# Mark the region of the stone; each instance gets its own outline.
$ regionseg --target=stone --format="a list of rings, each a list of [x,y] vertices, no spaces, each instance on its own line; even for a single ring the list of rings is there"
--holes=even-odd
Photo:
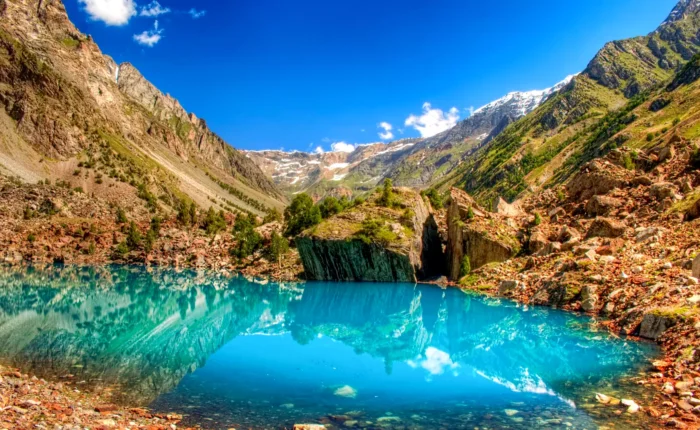
[[[690,403],[683,399],[680,399],[677,404],[679,408],[683,409],[684,411],[689,412],[693,409],[693,407]]]
[[[695,258],[693,261],[692,266],[692,276],[696,278],[700,278],[700,252]]]
[[[616,209],[620,208],[623,204],[622,200],[608,196],[596,195],[591,198],[586,205],[586,213],[590,216],[606,216]]]
[[[656,200],[661,201],[667,198],[674,198],[676,194],[676,188],[674,184],[667,182],[660,182],[651,185],[650,189],[650,193]]]
[[[620,403],[625,406],[627,407],[627,412],[630,413],[635,413],[639,411],[640,409],[639,405],[634,401],[629,399],[622,399]]]
[[[504,280],[500,282],[499,287],[499,294],[503,295],[519,288],[523,288],[523,286],[520,281],[514,280]]]
[[[519,206],[516,204],[509,204],[506,200],[499,196],[494,200],[493,205],[493,212],[507,217],[517,217],[522,215],[523,213]]]
[[[592,311],[596,308],[598,300],[597,289],[596,285],[587,285],[582,288],[581,293],[581,306],[584,311],[588,312]]]
[[[529,249],[531,253],[536,254],[543,251],[549,244],[549,240],[547,238],[545,234],[538,230],[535,230],[531,235],[529,241]]]
[[[690,207],[687,211],[686,210],[685,217],[686,221],[691,221],[700,218],[700,198],[698,198]]]
[[[673,325],[673,321],[668,317],[652,312],[651,312],[644,315],[641,325],[640,324],[639,336],[653,340],[657,340],[667,329]]]
[[[336,396],[340,397],[351,398],[355,398],[357,395],[357,391],[352,387],[348,385],[346,385],[336,389],[333,394]]]
[[[623,236],[627,228],[623,222],[614,220],[612,219],[599,217],[594,220],[588,230],[586,237],[589,238],[595,237],[614,238]]]
[[[515,415],[519,413],[519,411],[514,409],[505,409],[504,412],[506,415],[510,417]]]
[[[658,242],[663,236],[665,229],[658,227],[650,227],[636,230],[635,240],[637,243],[654,242]]]
[[[326,430],[326,426],[321,424],[294,424],[293,429],[294,430]]]

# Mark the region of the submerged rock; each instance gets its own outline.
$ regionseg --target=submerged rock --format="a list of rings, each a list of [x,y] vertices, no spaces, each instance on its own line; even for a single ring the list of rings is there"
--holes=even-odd
[[[346,385],[336,389],[333,394],[336,396],[340,397],[351,398],[355,398],[357,395],[357,390],[356,390],[352,387],[348,385]]]

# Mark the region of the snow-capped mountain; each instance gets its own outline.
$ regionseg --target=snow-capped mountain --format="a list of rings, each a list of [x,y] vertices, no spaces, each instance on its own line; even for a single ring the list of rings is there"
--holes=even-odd
[[[424,187],[449,173],[474,151],[488,142],[510,124],[529,113],[573,80],[573,75],[547,89],[522,92],[513,92],[474,111],[472,115],[450,129],[429,138],[404,139],[388,143],[374,143],[356,146],[353,152],[330,152],[320,153],[269,151],[246,152],[247,157],[252,159],[280,188],[292,194],[304,191],[318,199],[326,195],[349,196],[373,189],[386,177],[392,178],[397,185]]]
[[[559,90],[571,82],[575,75],[569,75],[563,80],[552,87],[542,90],[536,90],[524,92],[511,92],[499,99],[489,103],[474,111],[472,116],[477,115],[487,115],[495,113],[498,110],[502,110],[505,108],[511,113],[519,117],[525,115],[533,110],[551,95]]]

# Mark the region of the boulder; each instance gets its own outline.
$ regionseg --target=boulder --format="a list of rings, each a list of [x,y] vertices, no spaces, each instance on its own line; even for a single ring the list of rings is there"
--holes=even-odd
[[[623,236],[627,228],[623,222],[607,218],[598,217],[592,222],[588,230],[586,237],[589,238],[595,237],[614,238]]]
[[[700,218],[700,198],[698,198],[690,207],[686,212],[685,214],[685,218],[687,221],[691,221]]]
[[[567,185],[569,196],[572,201],[577,201],[589,199],[593,196],[605,194],[614,189],[624,187],[630,184],[635,174],[626,169],[604,160],[596,159],[584,165],[579,172],[571,179]]]
[[[483,211],[467,193],[454,187],[451,192],[447,216],[448,231],[447,264],[448,274],[451,279],[455,280],[459,278],[461,266],[465,257],[469,258],[471,268],[476,269],[488,263],[506,261],[519,253],[520,245],[517,235],[517,230],[509,224],[504,216]]]
[[[534,254],[538,254],[539,253],[548,246],[550,242],[547,237],[542,231],[536,230],[531,235],[529,241],[529,251]]]
[[[667,182],[660,182],[651,185],[650,189],[650,193],[656,200],[661,201],[667,198],[673,198],[676,194],[676,188],[674,184]]]
[[[503,295],[509,292],[523,287],[522,283],[516,280],[504,280],[500,282],[499,287],[499,294]]]
[[[612,211],[621,207],[623,203],[621,200],[612,197],[606,196],[597,195],[592,197],[588,202],[586,206],[586,211],[589,216],[605,216],[609,215]]]
[[[533,303],[539,305],[545,305],[553,307],[560,307],[573,301],[579,294],[581,289],[573,283],[568,283],[565,277],[560,277],[549,280],[543,283],[542,287],[537,290],[533,297]]]
[[[694,258],[692,265],[692,276],[696,278],[700,278],[700,254]]]
[[[674,320],[657,312],[651,312],[644,315],[639,331],[639,336],[649,339],[656,340],[669,328],[674,325]]]
[[[598,300],[597,289],[596,285],[588,285],[583,287],[581,291],[581,306],[584,311],[588,312],[592,311],[596,308]]]
[[[505,216],[510,217],[516,217],[520,216],[524,213],[517,204],[509,204],[506,200],[499,196],[494,200],[493,205],[492,212]]]

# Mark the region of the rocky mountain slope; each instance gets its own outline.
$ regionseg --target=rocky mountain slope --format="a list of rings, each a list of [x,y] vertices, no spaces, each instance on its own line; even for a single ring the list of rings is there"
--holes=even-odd
[[[61,1],[5,0],[0,3],[0,129],[0,172],[31,182],[47,179],[62,182],[130,208],[145,204],[165,208],[176,207],[180,201],[192,200],[204,208],[211,206],[234,211],[248,211],[261,214],[273,207],[282,208],[286,199],[252,161],[226,143],[209,129],[204,120],[186,112],[176,99],[159,91],[130,64],[117,65],[111,58],[103,54],[90,36],[81,34],[70,21]]]
[[[624,144],[631,147],[647,147],[662,139],[668,139],[679,122],[682,135],[687,138],[697,137],[693,127],[683,126],[691,120],[692,100],[679,93],[677,102],[685,104],[690,111],[685,112],[681,109],[663,109],[667,101],[664,95],[667,91],[663,88],[700,48],[700,41],[695,37],[700,28],[700,12],[696,3],[684,0],[678,4],[667,20],[656,30],[647,36],[611,42],[601,49],[585,70],[560,91],[528,115],[509,126],[491,142],[478,150],[448,177],[437,183],[445,192],[450,185],[458,184],[486,204],[500,195],[512,200],[538,189],[562,183],[586,162]],[[650,106],[658,98],[663,99]]]
[[[488,142],[510,124],[530,112],[571,81],[572,77],[567,78],[549,89],[523,92],[513,92],[476,110],[470,117],[460,122],[451,129],[429,138],[402,139],[388,143],[375,143],[357,146],[353,152],[333,152],[319,153],[272,151],[249,151],[245,153],[283,190],[292,194],[304,191],[316,199],[329,195],[349,197],[372,190],[387,176],[401,186],[424,187],[448,174],[476,149]]]

